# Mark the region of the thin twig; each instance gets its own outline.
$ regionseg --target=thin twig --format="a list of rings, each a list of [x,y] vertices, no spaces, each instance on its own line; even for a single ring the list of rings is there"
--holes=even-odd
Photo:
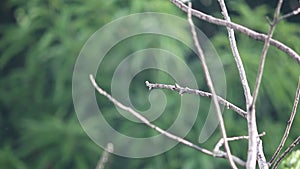
[[[298,15],[300,12],[300,7],[296,8],[298,9],[292,11],[292,12],[286,14],[280,17],[278,20],[282,20],[292,16]]]
[[[96,169],[104,169],[106,163],[107,163],[109,155],[109,153],[112,153],[113,151],[113,145],[112,143],[108,143],[106,148],[103,153],[97,165]]]
[[[150,90],[154,88],[167,89],[171,90],[176,91],[181,95],[186,93],[188,94],[192,94],[199,95],[205,97],[212,98],[212,94],[208,92],[200,91],[202,90],[191,89],[187,87],[182,87],[177,84],[173,85],[162,84],[158,83],[151,83],[147,81],[146,80],[146,85],[149,89]],[[219,96],[217,96],[218,98],[218,102],[223,105],[226,106],[227,109],[230,109],[234,111],[240,115],[245,118],[247,117],[247,113],[245,111],[233,104]]]
[[[189,2],[188,19],[191,29],[194,44],[198,53],[198,55],[202,65],[206,79],[208,87],[210,90],[212,94],[212,98],[214,106],[215,106],[216,110],[220,125],[222,136],[224,140],[225,149],[228,156],[228,159],[230,164],[233,169],[237,169],[237,168],[233,160],[229,145],[227,141],[227,138],[226,131],[223,118],[221,112],[220,107],[217,100],[217,96],[211,78],[206,62],[204,54],[199,42],[197,36],[196,30],[194,24],[192,20],[191,9],[191,2]]]
[[[280,12],[280,11],[283,1],[284,0],[279,0],[275,11],[273,20],[270,26],[270,29],[262,51],[261,58],[258,71],[258,75],[257,76],[255,85],[252,96],[253,96],[253,101],[251,106],[255,106],[256,101],[257,99],[258,93],[260,86],[263,73],[266,56],[270,45],[270,41],[275,29],[277,22],[278,24],[278,20]]]
[[[245,34],[250,37],[256,40],[265,41],[266,41],[267,37],[267,35],[260,33],[254,31],[241,25],[231,22],[216,18],[210,15],[204,13],[200,11],[192,9],[191,11],[192,15],[200,19],[213,24],[228,27],[238,31]],[[282,43],[276,40],[272,39],[270,39],[270,44],[281,50],[287,54],[292,58],[300,65],[300,58],[299,54],[289,47]],[[184,4],[181,0],[169,0],[175,5],[182,10],[186,12],[188,11],[188,6]]]
[[[94,87],[99,93],[100,94],[104,96],[109,100],[115,105],[121,109],[122,109],[130,113],[138,119],[143,123],[151,128],[155,130],[161,134],[173,140],[192,148],[197,150],[205,154],[215,157],[220,158],[224,158],[228,159],[228,157],[226,153],[224,152],[220,152],[217,154],[214,153],[204,148],[198,146],[187,140],[177,136],[169,132],[164,130],[157,126],[153,124],[146,118],[131,108],[124,105],[114,98],[109,94],[97,85],[97,84],[92,74],[90,74],[89,77],[91,82]],[[242,166],[245,166],[245,162],[239,158],[235,156],[232,156],[236,163]]]
[[[288,120],[285,132],[277,149],[269,162],[270,166],[272,164],[277,157],[279,153],[282,149],[288,136],[296,113],[299,100],[300,94],[300,78],[299,76],[298,88],[297,86],[296,95],[294,101],[294,102],[291,114],[289,120]]]
[[[287,154],[291,152],[294,147],[299,144],[300,140],[300,136],[298,136],[298,138],[287,148],[284,152],[275,162],[273,167],[271,168],[273,169],[277,169],[277,168],[280,163],[285,157],[286,155],[287,157]]]
[[[244,93],[246,101],[246,105],[248,106],[251,104],[252,98],[248,81],[247,80],[246,74],[241,58],[238,50],[236,41],[234,33],[234,30],[231,28],[227,27],[228,34],[231,48],[235,61],[236,62],[240,77],[244,91]],[[231,22],[231,20],[227,11],[227,9],[224,0],[218,0],[225,20],[229,22]]]
[[[275,11],[273,20],[270,26],[270,29],[262,51],[261,58],[258,70],[258,72],[255,85],[252,96],[253,96],[253,100],[248,110],[247,108],[248,118],[248,131],[250,138],[249,137],[248,151],[247,168],[255,168],[256,164],[257,154],[257,150],[261,150],[262,149],[257,149],[257,145],[260,141],[257,136],[258,132],[257,131],[255,107],[255,104],[257,99],[258,93],[260,86],[263,73],[266,56],[270,45],[270,40],[274,32],[276,24],[277,24],[279,15],[283,0],[279,0]],[[264,152],[260,152],[261,155]]]
[[[227,141],[236,141],[244,139],[249,139],[249,136],[238,136],[234,137],[231,137],[227,138]],[[220,147],[222,147],[224,143],[224,139],[222,137],[215,146],[214,151],[214,152],[218,152],[220,149]],[[260,134],[257,136],[261,137],[265,135],[266,133],[264,132]]]

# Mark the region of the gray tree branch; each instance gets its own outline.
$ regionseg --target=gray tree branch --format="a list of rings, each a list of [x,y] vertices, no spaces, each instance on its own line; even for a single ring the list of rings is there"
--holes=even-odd
[[[269,162],[270,165],[273,164],[273,163],[277,157],[279,153],[282,149],[289,134],[292,124],[294,120],[295,115],[297,110],[298,102],[299,104],[300,90],[300,76],[299,78],[298,86],[297,88],[295,97],[293,106],[291,114],[289,120],[288,120],[285,132],[277,149],[273,155],[270,161]]]
[[[185,139],[177,136],[169,132],[164,130],[157,126],[153,124],[146,118],[131,108],[126,106],[114,98],[104,90],[98,86],[92,74],[90,74],[89,77],[91,82],[93,86],[98,92],[100,94],[107,98],[110,101],[116,106],[130,113],[134,116],[144,124],[151,128],[155,130],[159,133],[171,139],[179,142],[180,143],[192,148],[201,152],[208,155],[219,158],[223,158],[227,159],[229,158],[227,154],[226,153],[221,151],[217,153],[212,152],[207,149],[200,147]],[[232,156],[233,160],[238,164],[242,166],[245,166],[245,162],[239,158],[235,156]]]
[[[207,85],[212,94],[212,98],[214,105],[216,109],[217,116],[219,120],[222,136],[224,140],[224,145],[228,158],[230,164],[233,169],[237,169],[237,167],[234,162],[227,139],[227,136],[224,122],[220,108],[219,103],[218,105],[217,96],[214,87],[208,68],[204,54],[204,53],[198,40],[196,30],[194,24],[192,20],[191,9],[191,2],[189,2],[188,16],[188,20],[190,25],[194,44],[198,53],[198,56],[201,62],[202,66],[206,79]]]
[[[238,31],[245,34],[250,37],[256,40],[265,41],[266,41],[267,37],[267,35],[260,33],[259,33],[239,24],[220,19],[204,13],[200,11],[192,9],[191,11],[192,15],[200,19],[205,21],[216,25],[228,27]],[[289,47],[282,43],[278,41],[271,38],[270,40],[270,44],[277,48],[281,50],[292,58],[300,65],[300,58],[299,54]],[[188,6],[184,4],[181,0],[169,0],[175,5],[182,10],[186,12],[188,11]]]
[[[149,90],[157,88],[163,89],[167,89],[175,91],[177,91],[180,95],[183,94],[187,93],[188,94],[192,94],[210,98],[212,98],[212,94],[208,92],[200,91],[202,90],[191,89],[187,87],[182,87],[177,84],[173,85],[162,84],[158,83],[150,83],[149,81],[145,81],[146,85],[149,89]],[[230,102],[219,96],[217,96],[218,100],[219,103],[223,105],[228,109],[230,109],[237,113],[244,118],[248,117],[247,116],[247,113],[243,110]]]

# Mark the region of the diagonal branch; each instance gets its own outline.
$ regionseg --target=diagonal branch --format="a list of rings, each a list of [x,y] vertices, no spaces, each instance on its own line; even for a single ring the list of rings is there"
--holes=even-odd
[[[177,84],[173,85],[169,85],[156,83],[154,84],[147,81],[146,80],[146,85],[149,89],[150,91],[152,88],[169,89],[175,91],[176,91],[180,94],[185,94],[183,93],[199,95],[205,97],[212,98],[212,94],[208,92],[200,91],[202,90],[191,89],[187,87],[182,87]],[[245,111],[233,104],[219,96],[217,96],[218,102],[223,105],[226,106],[227,109],[230,109],[234,111],[240,115],[241,116],[245,118],[247,117],[247,113]]]
[[[143,123],[151,128],[155,130],[161,134],[173,140],[192,148],[197,150],[207,155],[208,155],[219,158],[224,158],[228,159],[229,158],[227,154],[224,152],[214,153],[204,148],[198,146],[187,140],[177,136],[169,132],[164,130],[157,126],[153,124],[146,118],[131,108],[126,106],[118,101],[105,91],[97,85],[97,84],[93,76],[93,75],[90,74],[89,77],[91,82],[94,87],[98,92],[98,93],[102,95],[112,102],[115,105],[121,109],[122,109],[130,113],[138,119]],[[235,156],[232,156],[234,161],[238,164],[242,166],[245,166],[245,162],[239,158]]]
[[[109,153],[112,153],[113,151],[113,145],[112,143],[108,143],[106,148],[103,153],[97,165],[96,169],[104,169],[106,163],[107,163],[109,155]]]
[[[275,29],[277,22],[278,24],[278,20],[280,12],[280,11],[283,1],[284,0],[279,0],[275,11],[273,20],[271,24],[270,25],[270,29],[262,51],[261,58],[259,66],[258,74],[257,76],[255,85],[253,93],[253,101],[251,105],[251,106],[255,106],[256,101],[257,99],[258,93],[260,86],[263,73],[266,56],[270,45],[270,41]]]
[[[278,20],[282,20],[292,16],[298,15],[300,12],[300,7],[297,8],[297,9],[280,17]]]
[[[236,62],[240,77],[244,91],[244,93],[246,101],[247,109],[250,104],[252,100],[252,98],[248,81],[247,80],[246,74],[241,58],[238,50],[236,41],[234,33],[234,30],[231,28],[227,27],[228,34],[231,48],[235,61]],[[218,0],[225,20],[229,22],[231,22],[230,18],[228,14],[224,0]]]
[[[90,74],[90,79],[92,83],[95,88],[99,93],[107,98],[118,107],[130,113],[146,125],[164,135],[172,139],[188,146],[196,149],[199,151],[208,155],[213,155],[213,153],[206,149],[199,147],[188,141],[164,130],[153,124],[146,118],[131,108],[124,105],[118,101],[105,91],[98,86],[93,76],[91,75]]]
[[[269,32],[262,51],[261,58],[258,70],[258,72],[254,89],[253,94],[253,100],[248,110],[247,108],[248,118],[248,131],[250,138],[249,137],[248,151],[247,168],[255,168],[256,165],[257,153],[258,150],[262,150],[262,148],[257,149],[259,148],[256,147],[263,143],[261,143],[262,141],[256,136],[258,135],[256,121],[255,104],[257,99],[258,93],[260,86],[263,73],[266,56],[270,45],[270,40],[274,32],[276,24],[277,24],[280,11],[283,1],[284,0],[279,0],[274,14],[273,22],[271,23]],[[259,154],[264,157],[263,152],[259,152]],[[264,158],[259,158],[262,159],[266,159]],[[267,162],[263,162],[264,164]],[[263,165],[261,166],[265,166],[267,165]]]
[[[240,77],[244,91],[246,102],[247,112],[252,102],[252,97],[250,91],[249,84],[247,81],[246,75],[242,61],[238,51],[234,33],[233,29],[227,27],[229,38],[230,44],[232,51],[234,57],[239,71]],[[252,114],[248,112],[248,118],[247,116],[248,124],[248,129],[249,137],[248,146],[247,161],[246,168],[250,169],[251,168],[256,168],[257,152],[259,149],[256,148],[257,142],[257,129],[255,119],[255,113]],[[228,13],[226,7],[224,0],[218,0],[221,8],[224,19],[229,22],[231,21]],[[264,153],[259,153],[262,154]]]
[[[280,163],[284,158],[286,155],[287,157],[287,154],[291,152],[294,147],[299,144],[300,140],[300,136],[284,151],[284,152],[276,161],[274,164],[275,165],[271,168],[273,169],[277,169],[277,168]]]
[[[213,24],[228,27],[238,31],[245,34],[250,37],[256,40],[265,41],[266,41],[267,37],[267,35],[260,33],[257,32],[238,24],[213,17],[214,16],[209,15],[197,10],[192,9],[191,11],[192,15],[200,19]],[[270,44],[281,50],[287,54],[292,58],[300,65],[300,56],[294,50],[282,43],[276,40],[272,39],[270,39]],[[181,0],[169,0],[175,5],[182,10],[186,12],[188,11],[188,6],[184,4]]]
[[[299,76],[298,88],[297,86],[296,94],[292,110],[289,120],[288,120],[286,129],[281,141],[277,149],[269,162],[270,166],[272,164],[277,157],[279,153],[282,149],[289,134],[294,118],[296,113],[299,100],[300,94],[300,78]]]
[[[216,109],[218,120],[219,118],[220,127],[223,139],[224,139],[224,144],[225,148],[230,164],[233,169],[237,169],[237,168],[233,160],[229,145],[227,141],[227,136],[223,118],[221,112],[217,99],[217,97],[212,80],[208,69],[203,51],[198,40],[196,31],[195,26],[192,20],[191,9],[191,2],[189,2],[188,19],[191,29],[194,44],[198,53],[198,56],[201,62],[203,68],[207,83],[208,87],[210,90],[212,94],[212,97],[213,103]]]

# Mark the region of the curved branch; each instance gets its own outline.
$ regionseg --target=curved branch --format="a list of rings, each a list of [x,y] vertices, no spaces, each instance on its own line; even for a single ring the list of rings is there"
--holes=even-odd
[[[208,155],[219,158],[223,158],[227,159],[229,158],[225,152],[221,151],[217,153],[215,153],[207,149],[201,147],[187,140],[169,132],[155,125],[142,115],[131,108],[124,105],[109,94],[101,88],[98,85],[95,80],[94,76],[91,73],[89,76],[91,82],[93,86],[98,92],[100,94],[107,98],[110,101],[116,106],[130,113],[138,119],[144,124],[160,133],[161,134],[173,140],[199,151],[207,155]],[[245,162],[238,157],[232,155],[233,160],[238,164],[242,166],[245,166]]]
[[[268,36],[262,33],[259,33],[243,26],[238,24],[220,19],[196,10],[192,9],[191,11],[192,15],[200,19],[213,24],[223,26],[234,29],[240,32],[245,34],[250,37],[256,40],[265,41],[267,40]],[[300,58],[299,54],[289,47],[284,44],[283,43],[271,38],[270,40],[270,44],[279,49],[287,54],[291,57],[300,65]],[[188,11],[188,6],[179,0],[170,0],[170,1],[182,10],[186,12]]]

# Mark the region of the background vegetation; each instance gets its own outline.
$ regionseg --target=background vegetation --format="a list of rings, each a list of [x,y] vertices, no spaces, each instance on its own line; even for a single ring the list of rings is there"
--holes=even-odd
[[[42,1],[34,0],[7,0],[0,2],[1,13],[0,40],[0,168],[7,169],[56,169],[71,168],[86,169],[95,168],[102,151],[84,132],[80,126],[73,108],[71,88],[72,71],[76,58],[86,40],[98,29],[112,20],[132,13],[150,11],[163,12],[184,17],[186,15],[166,0],[87,0],[46,0]],[[261,132],[266,131],[267,135],[263,137],[266,155],[269,159],[279,143],[292,107],[300,68],[294,61],[285,54],[271,46],[267,59],[258,105],[258,125]],[[132,159],[116,156],[112,156],[107,168],[122,168],[126,169],[139,168],[147,169],[162,168],[178,169],[207,168],[222,168],[228,165],[225,160],[209,157],[194,150],[178,144],[175,148],[159,156],[143,159]],[[243,108],[244,102],[240,81],[228,42],[226,29],[195,20],[198,25],[212,41],[222,60],[225,68],[228,88],[227,99]],[[268,32],[268,25],[264,16],[272,16],[276,1],[247,1],[240,0],[227,2],[233,21],[262,32]],[[169,38],[154,39],[136,36],[126,42],[130,48],[116,47],[110,54],[117,58],[121,58],[132,51],[152,47],[164,48],[175,52],[184,57],[195,74],[199,74],[198,82],[201,89],[206,90],[198,58],[189,53],[177,42]],[[238,46],[245,65],[250,84],[254,86],[259,57],[263,44],[237,33]],[[138,75],[132,83],[131,98],[135,105],[141,109],[149,107],[147,100],[148,92],[144,84],[145,80],[160,82],[171,82],[170,77],[165,74],[154,72],[146,72],[149,76]],[[300,35],[300,17],[296,16],[286,21],[282,21],[276,29],[274,37],[300,53],[299,39]],[[108,121],[119,130],[127,134],[153,135],[158,134],[143,126],[135,127],[130,123],[126,123],[110,104],[106,103],[102,108]],[[229,135],[246,135],[246,122],[227,109],[224,116]],[[198,118],[194,127],[186,138],[197,143],[198,135],[203,124],[210,100],[202,99]],[[180,97],[174,93],[166,91],[168,98],[168,106],[164,115],[156,124],[167,128],[174,119],[174,115],[166,113],[175,108]],[[220,10],[217,2],[203,0],[194,2],[195,7],[201,10],[220,17]],[[291,143],[300,134],[300,116],[298,112],[287,143]],[[108,72],[100,83],[108,90],[114,62],[101,68]],[[243,149],[247,146],[246,142],[232,143],[233,153],[245,158],[246,153]],[[299,5],[292,0],[285,2],[283,12],[290,11]],[[221,136],[218,132],[203,146],[212,147]]]

